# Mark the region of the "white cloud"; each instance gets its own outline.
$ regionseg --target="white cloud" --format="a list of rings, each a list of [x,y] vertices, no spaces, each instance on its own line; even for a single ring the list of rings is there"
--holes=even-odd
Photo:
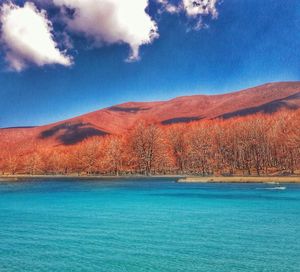
[[[182,11],[182,5],[180,4],[176,5],[172,3],[171,4],[169,0],[157,0],[158,3],[162,5],[163,9],[164,10],[160,10],[161,13],[165,11],[172,14],[178,13]]]
[[[167,4],[165,7],[166,11],[172,14],[177,13],[179,13],[181,9],[180,10],[180,5],[179,7],[171,4]]]
[[[96,45],[99,46],[106,44],[124,43],[130,45],[131,51],[128,61],[133,61],[139,59],[139,49],[141,45],[150,44],[154,39],[158,37],[158,29],[156,24],[145,10],[148,6],[148,0],[62,0],[53,0],[54,4],[62,8],[62,9],[67,8],[73,10],[74,14],[69,17],[65,11],[65,21],[69,29],[74,32],[83,33],[87,38],[92,38]]]
[[[159,36],[157,23],[147,12],[150,0],[29,0],[21,7],[9,1],[0,5],[1,43],[5,53],[5,57],[11,68],[19,72],[31,64],[42,66],[50,64],[58,64],[66,66],[72,65],[72,57],[60,49],[60,46],[71,50],[72,42],[67,33],[73,32],[83,36],[93,41],[93,45],[100,47],[106,44],[127,44],[130,48],[129,61],[139,60],[139,52],[142,45],[150,44]],[[214,18],[218,17],[217,5],[220,0],[156,0],[160,5],[156,12],[161,13],[166,12],[172,14],[184,13],[189,23],[193,24],[192,29],[197,30],[206,27],[203,17],[208,16]],[[48,18],[45,10],[54,6],[59,8],[60,12],[52,15],[51,19],[58,23],[64,22],[66,26],[65,32],[55,31],[55,37],[60,41],[59,46],[54,39],[54,31],[52,23]]]
[[[187,15],[190,16],[194,17],[204,15],[212,15],[213,18],[215,18],[219,15],[218,14],[216,6],[218,0],[183,0],[183,8],[184,8]]]
[[[66,66],[72,65],[72,59],[63,52],[60,51],[56,42],[54,41],[52,31],[53,31],[52,24],[47,18],[46,10],[39,11],[33,3],[27,1],[22,8],[10,2],[2,5],[1,8],[1,15],[0,19],[2,27],[1,30],[1,41],[5,48],[6,52],[6,58],[12,70],[21,71],[29,64],[34,64],[38,66],[43,66],[49,64],[60,64]]]
[[[174,5],[174,1],[168,0],[157,0],[158,3],[163,7],[163,11],[173,14],[176,13],[185,13],[185,15],[189,18],[195,19],[196,20],[196,24],[194,28],[195,29],[197,30],[204,27],[206,25],[202,23],[202,17],[211,15],[210,16],[215,19],[218,15],[217,7],[216,7],[219,0],[184,0],[178,1]]]

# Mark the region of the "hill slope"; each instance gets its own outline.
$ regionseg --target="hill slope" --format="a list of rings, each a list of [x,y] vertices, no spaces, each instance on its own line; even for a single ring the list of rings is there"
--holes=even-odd
[[[29,144],[30,143],[38,143],[46,145],[57,145],[61,144],[66,145],[74,144],[88,137],[97,135],[118,134],[123,133],[134,125],[138,120],[142,119],[163,125],[200,120],[219,118],[231,118],[237,116],[244,116],[260,112],[262,113],[271,114],[279,110],[286,109],[296,110],[300,108],[300,82],[281,82],[267,84],[245,90],[219,95],[197,95],[180,97],[166,101],[152,102],[130,102],[117,105],[79,116],[74,118],[43,126],[27,128],[12,128],[0,129],[0,142],[2,146],[11,143]]]

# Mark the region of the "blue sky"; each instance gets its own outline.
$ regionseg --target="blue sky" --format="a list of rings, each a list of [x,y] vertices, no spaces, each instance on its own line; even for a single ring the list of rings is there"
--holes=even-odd
[[[68,31],[68,35],[74,45],[67,52],[72,58],[73,64],[69,66],[59,65],[28,65],[20,71],[9,69],[6,59],[7,47],[1,43],[0,52],[0,127],[40,125],[64,119],[112,105],[128,101],[140,101],[163,100],[183,95],[198,94],[217,94],[275,81],[290,81],[300,80],[300,2],[296,0],[285,1],[269,0],[224,0],[216,4],[218,15],[214,20],[212,14],[189,17],[181,12],[173,14],[166,12],[158,14],[156,4],[151,3],[147,11],[156,23],[159,36],[148,44],[139,46],[139,59],[131,62],[126,61],[131,47],[128,43],[105,43],[95,46],[87,37]],[[49,16],[55,17],[56,10],[46,4],[40,7],[36,4],[40,8],[46,8]],[[205,26],[196,30],[195,26],[200,19]],[[54,30],[62,28],[55,20],[53,26]]]

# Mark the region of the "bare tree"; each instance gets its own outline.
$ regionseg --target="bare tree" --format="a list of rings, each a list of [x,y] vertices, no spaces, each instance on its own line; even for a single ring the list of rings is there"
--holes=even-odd
[[[159,127],[153,124],[147,125],[144,121],[140,121],[134,128],[130,134],[130,139],[129,137],[131,153],[136,160],[138,166],[139,172],[146,175],[150,175],[158,164],[161,157],[163,147],[162,140],[163,142],[161,131]]]
[[[172,154],[175,160],[175,166],[177,170],[178,168],[179,173],[183,174],[187,169],[186,170],[188,159],[188,155],[187,153],[188,149],[188,145],[186,137],[186,129],[188,129],[184,126],[173,126],[168,130],[167,137],[167,141],[168,140],[171,151]]]
[[[124,143],[123,139],[117,136],[113,136],[115,137],[111,137],[107,138],[106,152],[105,161],[106,168],[112,173],[118,176],[122,168],[124,152],[124,147],[125,143]]]

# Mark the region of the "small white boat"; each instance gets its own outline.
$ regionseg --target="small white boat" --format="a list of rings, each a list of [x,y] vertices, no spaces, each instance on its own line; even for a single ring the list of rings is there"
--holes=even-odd
[[[284,190],[287,188],[284,186],[276,186],[278,187],[267,188],[265,189],[272,190]]]

